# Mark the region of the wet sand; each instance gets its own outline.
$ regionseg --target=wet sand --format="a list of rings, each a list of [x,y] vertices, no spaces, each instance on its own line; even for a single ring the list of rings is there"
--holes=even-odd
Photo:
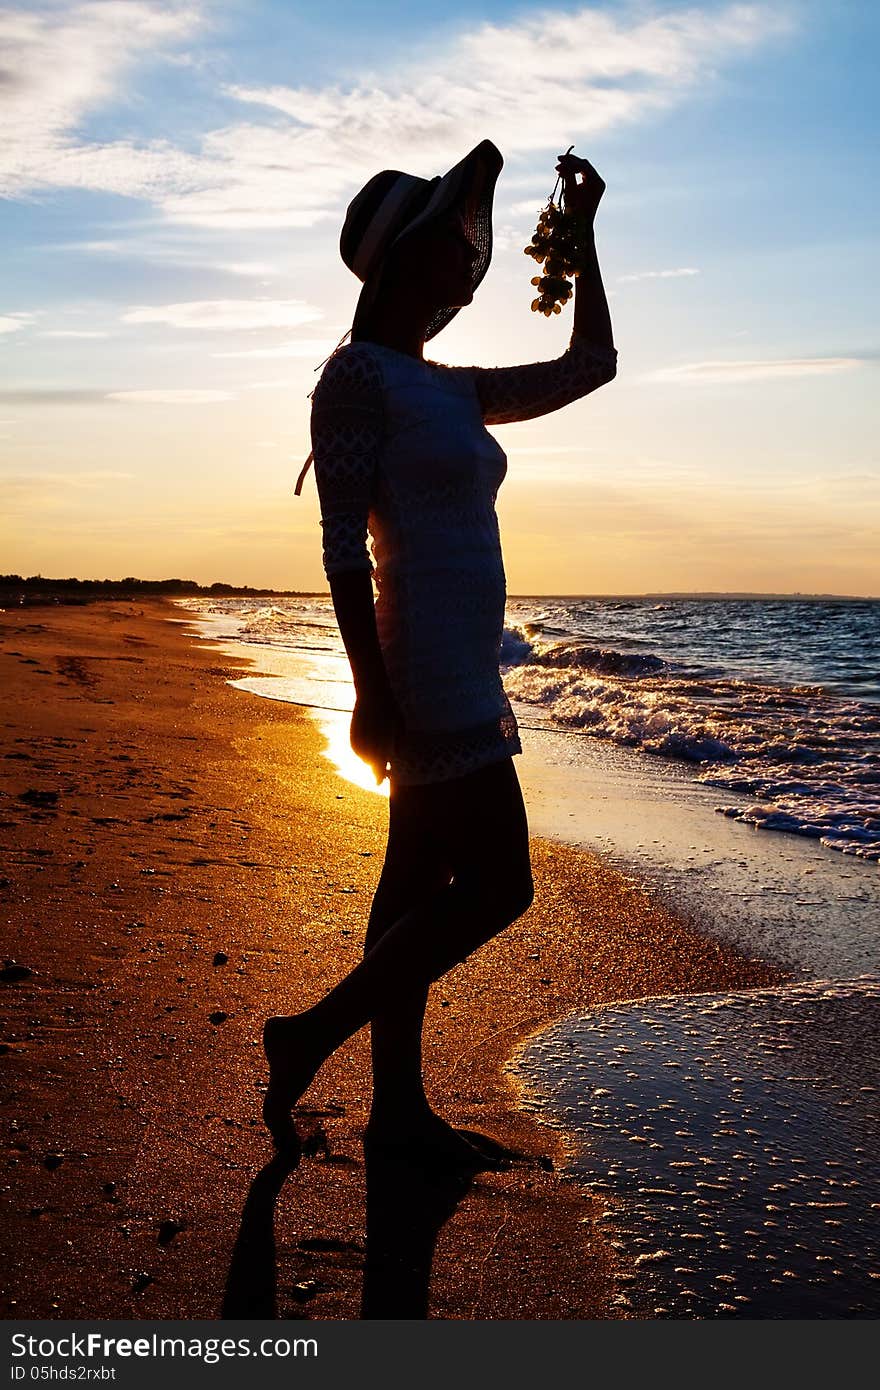
[[[361,1140],[369,1103],[367,1029],[324,1066],[299,1110],[306,1143],[299,1167],[282,1171],[258,1117],[265,1072],[259,1038],[265,1015],[309,1006],[359,959],[370,898],[381,870],[388,802],[337,777],[321,754],[322,738],[303,709],[251,696],[224,683],[249,668],[194,641],[174,604],[140,601],[0,612],[4,703],[0,755],[3,1106],[3,1314],[9,1318],[353,1318],[370,1317],[555,1319],[633,1316],[617,1299],[620,1256],[590,1217],[605,1204],[559,1171],[568,1156],[565,1140],[521,1109],[506,1063],[514,1046],[566,1013],[625,998],[750,988],[778,982],[781,973],[708,939],[591,852],[533,837],[536,900],[524,917],[433,988],[425,1030],[426,1087],[435,1106],[456,1125],[489,1133],[530,1159],[459,1185],[389,1166],[365,1173]]]
[[[618,1304],[645,1318],[876,1318],[880,1312],[880,1210],[876,1201],[880,1176],[880,1052],[880,979],[865,976],[854,979],[800,982],[758,990],[635,1000],[562,1021],[520,1049],[511,1065],[524,1090],[524,1102],[563,1126],[576,1147],[570,1170],[607,1204],[596,1218],[629,1270],[619,1278]]]

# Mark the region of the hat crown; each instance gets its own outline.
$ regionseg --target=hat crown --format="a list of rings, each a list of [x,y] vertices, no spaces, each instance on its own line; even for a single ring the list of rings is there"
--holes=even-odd
[[[345,265],[364,282],[394,241],[408,225],[426,206],[436,185],[440,182],[440,176],[430,180],[397,170],[387,169],[373,175],[349,203],[340,237],[340,252]]]
[[[387,253],[399,240],[454,209],[463,217],[464,230],[476,251],[471,268],[471,282],[474,292],[487,271],[492,251],[492,205],[496,180],[504,162],[500,152],[490,139],[482,140],[445,174],[426,179],[394,169],[384,170],[370,178],[349,204],[340,237],[340,253],[345,264],[363,283],[350,332],[354,341],[361,333],[377,296],[382,293],[382,268]],[[425,330],[426,341],[436,335],[459,311],[456,305],[439,306]]]

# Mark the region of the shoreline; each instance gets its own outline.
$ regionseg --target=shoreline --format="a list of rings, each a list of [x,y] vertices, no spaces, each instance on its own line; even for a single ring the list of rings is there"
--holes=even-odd
[[[2,612],[8,699],[1,773],[3,818],[13,850],[2,897],[8,944],[3,952],[34,974],[5,984],[7,1089],[6,1317],[219,1317],[240,1282],[242,1240],[272,1151],[258,1118],[263,1066],[258,1037],[263,1016],[319,997],[357,958],[383,849],[388,802],[340,778],[321,754],[323,740],[305,711],[225,685],[249,668],[199,642],[179,602],[142,600]],[[559,1174],[567,1143],[520,1109],[504,1067],[515,1047],[569,1013],[625,998],[770,985],[788,976],[705,937],[591,852],[532,836],[537,901],[522,918],[434,987],[425,1026],[425,1071],[431,1101],[456,1125],[484,1130],[533,1157],[535,1165],[479,1175],[457,1205],[434,1220],[429,1308],[429,1318],[608,1318],[628,1315],[616,1305],[615,1252],[583,1219],[592,1199]],[[262,1248],[262,1312],[236,1315],[358,1319],[364,1274],[365,1188],[360,1133],[367,1117],[368,1035],[364,1029],[327,1062],[305,1098],[313,1150],[278,1189],[274,1249]]]
[[[512,698],[524,748],[515,763],[525,797],[531,834],[593,852],[697,929],[770,966],[808,978],[880,970],[875,924],[880,903],[876,863],[831,849],[812,838],[779,829],[759,828],[728,813],[753,806],[753,797],[724,788],[722,809],[720,789],[698,777],[693,765],[553,725],[538,705]],[[349,749],[348,731],[353,695],[347,659],[337,641],[332,611],[308,614],[297,633],[273,630],[271,608],[243,614],[199,601],[188,611],[195,614],[199,641],[250,665],[248,674],[232,682],[239,690],[304,707],[326,740],[325,759],[350,781],[387,798],[387,782],[379,790]]]

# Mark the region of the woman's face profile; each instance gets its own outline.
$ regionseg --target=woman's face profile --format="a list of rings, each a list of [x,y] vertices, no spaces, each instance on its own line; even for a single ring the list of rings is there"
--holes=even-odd
[[[402,241],[392,267],[392,274],[409,279],[413,290],[433,308],[468,305],[473,299],[471,271],[477,252],[467,234],[462,213],[455,210],[438,217]]]

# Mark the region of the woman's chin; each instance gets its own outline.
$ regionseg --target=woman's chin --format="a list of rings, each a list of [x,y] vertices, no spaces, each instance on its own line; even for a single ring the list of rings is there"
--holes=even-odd
[[[458,309],[470,304],[473,300],[474,296],[473,289],[469,287],[457,289],[449,295],[444,297],[438,308],[453,308]]]

